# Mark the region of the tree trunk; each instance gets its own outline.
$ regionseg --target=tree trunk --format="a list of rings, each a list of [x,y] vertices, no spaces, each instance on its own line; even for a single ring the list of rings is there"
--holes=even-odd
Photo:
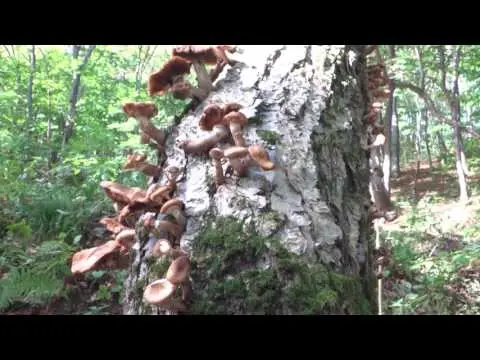
[[[75,69],[73,76],[71,92],[69,103],[69,109],[66,121],[64,121],[63,136],[62,147],[66,145],[68,141],[73,134],[75,120],[76,114],[76,105],[78,100],[79,94],[81,75],[82,70],[86,65],[96,45],[90,45],[85,54],[81,64]],[[80,45],[73,45],[72,55],[73,59],[77,60],[78,59],[81,47]]]
[[[29,131],[29,128],[33,122],[34,115],[33,112],[33,83],[36,70],[36,62],[35,45],[31,45],[30,66],[30,74],[28,82],[27,95],[27,119],[26,130]]]
[[[393,105],[392,103],[393,108],[391,126],[392,130],[391,135],[391,152],[392,170],[392,174],[391,174],[393,178],[398,178],[400,175],[401,166],[400,168],[400,134],[398,122],[398,113],[397,104],[398,100],[397,97],[393,97]]]
[[[429,122],[427,109],[422,109],[422,118],[425,125],[424,129],[425,137],[425,141],[426,149],[428,160],[430,171],[434,170],[434,167],[432,159],[431,152],[429,128]]]
[[[275,46],[244,46],[238,62],[231,68],[225,67],[225,77],[217,82],[216,90],[199,106],[184,117],[166,143],[167,160],[164,166],[176,166],[184,172],[175,196],[184,202],[187,225],[180,245],[191,257],[192,298],[187,313],[198,314],[357,314],[374,312],[374,303],[371,255],[369,240],[371,233],[367,218],[369,170],[367,152],[360,146],[366,135],[362,120],[368,105],[364,55],[359,52],[364,46]],[[249,109],[249,124],[243,129],[247,145],[263,144],[276,164],[275,171],[265,172],[256,168],[250,168],[247,176],[238,180],[227,178],[227,183],[215,189],[212,162],[207,156],[186,155],[175,146],[175,140],[205,136],[197,124],[204,107],[211,103],[223,104],[236,101]],[[137,224],[137,241],[125,287],[124,314],[165,314],[160,308],[144,304],[142,296],[146,285],[164,276],[166,269],[150,256],[149,245],[142,246],[147,239],[140,220]]]

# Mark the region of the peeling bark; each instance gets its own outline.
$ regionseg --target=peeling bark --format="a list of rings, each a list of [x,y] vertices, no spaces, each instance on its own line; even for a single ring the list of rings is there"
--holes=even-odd
[[[366,133],[363,119],[368,103],[364,55],[355,48],[346,46],[273,46],[245,46],[235,65],[224,70],[217,82],[214,91],[197,108],[195,102],[167,139],[165,167],[176,166],[183,171],[183,180],[178,185],[176,197],[184,202],[187,226],[181,240],[182,249],[190,253],[194,262],[201,264],[202,258],[195,245],[207,223],[229,217],[253,227],[265,246],[276,238],[291,256],[297,256],[311,266],[323,266],[329,270],[348,276],[362,278],[366,285],[355,294],[347,295],[345,289],[333,291],[340,300],[315,312],[353,313],[351,302],[359,298],[372,298],[370,234],[366,208],[369,203],[369,172],[368,153],[361,144],[366,143]],[[186,155],[175,146],[177,140],[203,137],[206,133],[196,126],[204,108],[211,103],[222,104],[235,102],[243,105],[250,121],[243,132],[247,145],[260,144],[266,148],[278,169],[266,173],[257,168],[250,168],[246,177],[241,179],[227,178],[225,183],[214,190],[214,166],[208,156]],[[158,308],[143,304],[142,295],[145,285],[164,276],[153,270],[149,260],[148,237],[137,233],[137,249],[133,253],[124,299],[124,314],[158,314]],[[233,275],[226,274],[220,279],[208,280],[211,269],[204,269],[197,265],[192,268],[193,307],[201,301],[212,303],[215,309],[223,309],[224,313],[251,313],[247,299],[239,300],[238,304],[221,305],[218,298],[204,298],[211,287],[230,281],[241,281]],[[276,266],[275,257],[267,256],[249,265],[250,271],[267,272]],[[303,309],[294,309],[288,299],[280,299],[282,305],[270,311],[280,314],[302,313]],[[276,278],[275,283],[281,297],[294,280],[286,278]],[[262,131],[274,132],[279,140],[273,146],[261,137]],[[262,309],[254,313],[267,313]],[[259,285],[254,281],[250,286]]]

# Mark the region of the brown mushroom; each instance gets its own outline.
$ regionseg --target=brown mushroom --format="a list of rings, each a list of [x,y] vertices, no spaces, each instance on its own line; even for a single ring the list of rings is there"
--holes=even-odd
[[[215,125],[213,128],[213,134],[203,138],[199,139],[188,139],[183,141],[177,142],[177,146],[182,149],[183,149],[186,154],[200,154],[207,153],[211,149],[218,143],[228,138],[228,132],[224,125]]]
[[[228,123],[235,145],[244,147],[246,144],[243,135],[243,128],[248,122],[248,120],[244,114],[236,111],[233,111],[225,115],[223,119],[224,123]]]
[[[150,119],[158,114],[158,110],[154,103],[144,103],[128,102],[123,105],[123,109],[126,114],[130,117],[134,117],[137,121],[141,130],[157,143],[159,147],[163,147],[165,140],[165,135],[163,131],[155,127],[155,126]]]
[[[166,274],[165,278],[170,282],[175,285],[183,283],[188,277],[190,271],[190,267],[191,267],[189,258],[186,256],[180,256],[173,261],[169,267]]]
[[[222,124],[223,118],[223,111],[221,107],[215,104],[211,104],[206,106],[203,112],[198,124],[200,129],[206,131],[211,131],[215,125]]]
[[[122,165],[122,170],[126,171],[137,170],[143,173],[148,176],[157,177],[161,175],[162,171],[161,167],[150,164],[145,161],[147,156],[145,155],[131,154],[127,156],[127,161]]]
[[[127,249],[131,249],[135,241],[135,235],[136,233],[134,229],[125,229],[118,233],[116,237],[115,236],[115,241],[122,246]]]
[[[248,149],[249,153],[251,157],[263,170],[267,171],[272,170],[275,168],[275,164],[270,160],[268,153],[261,145],[255,144],[257,145],[251,145]]]
[[[228,160],[236,175],[241,177],[245,175],[251,163],[251,158],[249,157],[249,153],[248,148],[244,147],[236,146],[231,147],[224,150],[224,155]]]
[[[221,160],[224,156],[223,151],[218,148],[214,148],[210,150],[209,155],[211,157],[215,171],[214,179],[217,187],[221,186],[225,183],[225,179],[222,165]]]
[[[171,253],[172,247],[169,241],[165,239],[159,239],[155,244],[152,249],[152,254],[154,257],[158,257],[165,256]]]
[[[170,214],[175,217],[176,220],[179,226],[183,229],[185,228],[185,217],[183,213],[184,205],[184,204],[181,200],[177,199],[169,199],[161,208],[159,213]]]
[[[145,288],[143,296],[145,301],[153,305],[164,305],[168,304],[168,300],[174,295],[176,286],[166,279],[161,279],[155,281],[150,284]]]
[[[223,107],[223,114],[226,115],[230,113],[235,111],[237,112],[244,107],[243,106],[243,105],[233,102],[232,102],[225,104]]]
[[[160,70],[150,75],[148,83],[148,95],[151,96],[158,95],[160,96],[165,94],[176,81],[181,78],[186,74],[190,73],[191,66],[191,62],[190,62],[178,56],[174,56],[166,62]]]
[[[155,220],[154,228],[158,234],[158,237],[160,238],[167,237],[169,233],[170,234],[176,239],[180,238],[183,232],[183,230],[179,225],[167,220],[157,220],[156,222]]]
[[[119,249],[119,245],[115,240],[111,240],[102,245],[95,247],[87,249],[82,250],[74,254],[72,259],[71,270],[72,274],[83,273],[90,271],[95,269],[98,264],[106,257]]]
[[[130,188],[114,182],[110,181],[102,181],[100,184],[107,196],[115,202],[122,204],[144,203],[148,202],[146,195],[146,191],[138,187]]]
[[[113,233],[113,234],[117,234],[124,230],[129,229],[128,227],[123,225],[118,221],[114,218],[104,217],[99,222],[104,225],[107,229],[109,231]]]

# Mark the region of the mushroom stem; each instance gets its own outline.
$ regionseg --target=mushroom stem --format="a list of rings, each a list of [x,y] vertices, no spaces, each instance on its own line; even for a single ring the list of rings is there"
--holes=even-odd
[[[142,116],[138,116],[136,119],[138,122],[140,129],[156,142],[159,145],[163,146],[165,141],[165,136],[164,132],[156,127],[155,126],[148,117]]]
[[[202,154],[208,152],[212,148],[219,142],[228,138],[228,130],[222,125],[215,125],[213,128],[213,134],[212,134],[205,138],[192,140],[193,139],[188,139],[178,143],[178,146],[183,149],[186,154]]]
[[[214,148],[210,150],[209,155],[211,157],[215,171],[215,173],[214,177],[216,186],[218,187],[224,184],[225,183],[225,179],[221,162],[221,160],[224,155],[223,151],[218,148]]]

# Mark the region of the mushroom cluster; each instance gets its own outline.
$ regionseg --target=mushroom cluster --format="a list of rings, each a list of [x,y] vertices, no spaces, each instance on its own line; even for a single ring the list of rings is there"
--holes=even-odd
[[[172,52],[172,57],[165,63],[161,69],[151,74],[148,83],[148,93],[150,97],[156,95],[161,96],[170,92],[174,98],[185,100],[188,98],[195,99],[202,101],[206,98],[213,88],[213,83],[226,64],[233,65],[235,62],[227,56],[227,52],[233,53],[237,50],[232,45],[216,45],[212,46],[192,45],[183,45],[174,48]],[[197,77],[198,87],[194,87],[189,81],[185,79],[185,75],[190,74],[192,65]],[[206,65],[217,65],[210,73],[207,72]]]
[[[249,167],[254,166],[258,166],[265,171],[269,171],[274,169],[275,165],[271,160],[268,153],[264,147],[258,144],[247,146],[243,134],[244,128],[248,123],[248,119],[242,111],[243,106],[235,102],[231,102],[221,106],[217,104],[210,104],[206,106],[198,122],[198,127],[204,131],[210,131],[211,135],[196,139],[177,140],[176,145],[187,154],[208,154],[212,161],[215,172],[214,177],[217,188],[225,183],[225,174],[230,172],[239,177],[245,176]],[[225,162],[229,164],[225,173],[223,168]]]

